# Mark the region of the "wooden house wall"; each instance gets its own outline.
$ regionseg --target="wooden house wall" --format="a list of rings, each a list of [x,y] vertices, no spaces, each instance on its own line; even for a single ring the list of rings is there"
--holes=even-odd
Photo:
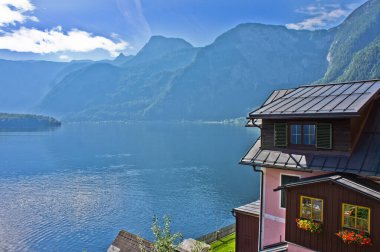
[[[241,213],[236,211],[236,252],[254,252],[258,251],[259,228],[259,216],[255,216]]]
[[[351,151],[351,126],[350,119],[329,119],[309,120],[311,119],[305,120],[286,120],[288,121],[281,120],[267,119],[263,119],[262,123],[261,136],[261,143],[263,148],[274,149],[274,123],[285,123],[283,122],[291,123],[302,122],[323,123],[332,123],[333,133],[333,150],[338,151],[345,151],[343,152]]]
[[[372,198],[363,195],[339,185],[327,182],[319,183],[290,188],[287,191],[286,224],[286,240],[314,250],[328,252],[339,252],[380,251],[380,203]],[[342,229],[341,224],[341,211],[342,203],[354,204],[370,208],[370,220],[371,218],[370,228],[373,245],[369,247],[363,247],[352,244],[345,244],[340,238],[335,235],[338,231]],[[323,231],[319,234],[314,234],[297,228],[296,219],[300,217],[300,195],[308,196],[316,198],[320,198],[324,200],[323,219]]]

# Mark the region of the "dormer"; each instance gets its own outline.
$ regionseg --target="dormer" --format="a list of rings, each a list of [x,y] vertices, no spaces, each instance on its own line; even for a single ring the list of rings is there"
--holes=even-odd
[[[247,126],[261,127],[261,149],[283,150],[293,150],[309,152],[310,151],[330,151],[347,153],[351,153],[355,146],[363,129],[374,102],[377,98],[380,87],[380,80],[372,80],[367,81],[301,86],[294,89],[280,90],[274,91],[261,107],[249,114]]]
[[[380,135],[380,101],[379,96],[380,80],[361,81],[332,84],[299,86],[299,88],[274,91],[261,107],[249,114],[247,127],[258,127],[262,130],[260,137],[241,160],[241,164],[281,169],[310,171],[315,170],[352,173],[367,176],[380,176],[380,161],[379,157]]]

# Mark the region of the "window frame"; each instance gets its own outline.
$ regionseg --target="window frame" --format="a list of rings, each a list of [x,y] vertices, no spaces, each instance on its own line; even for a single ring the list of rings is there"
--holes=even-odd
[[[317,147],[317,126],[317,122],[305,121],[307,122],[294,121],[296,122],[288,122],[288,142],[290,147],[295,147],[295,148],[299,147],[303,148],[316,149]],[[314,131],[315,143],[313,144],[305,144],[305,138],[304,140],[305,135],[304,130],[304,125],[314,125]],[[292,141],[292,125],[300,125],[301,127],[301,143],[299,144],[293,144]]]
[[[341,225],[342,229],[346,229],[353,230],[370,234],[371,230],[371,209],[372,208],[363,206],[344,202],[344,203],[341,204]],[[360,230],[356,228],[349,227],[344,226],[344,206],[346,205],[352,206],[356,207],[356,214],[354,218],[355,218],[355,227],[357,226],[357,219],[358,221],[357,213],[357,209],[360,208],[367,209],[368,211],[368,220],[367,218],[368,226],[368,231]],[[358,219],[362,219],[364,218],[360,218]]]
[[[280,186],[284,185],[282,183],[282,178],[283,176],[294,177],[298,178],[299,181],[301,178],[301,176],[299,175],[284,173],[280,173],[280,183],[279,187]],[[280,207],[282,209],[286,209],[286,204],[283,208],[282,203],[282,197],[284,193],[286,198],[286,194],[285,190],[280,190],[279,208]]]
[[[324,222],[324,199],[320,198],[317,198],[309,196],[302,195],[300,196],[300,200],[299,215],[300,219],[308,219],[302,216],[302,211],[303,207],[302,202],[303,202],[303,198],[307,198],[311,200],[312,203],[311,203],[313,206],[313,200],[321,200],[322,204],[321,213],[321,220],[316,220],[312,218],[313,213],[311,210],[311,218],[309,218],[310,219],[317,222],[322,223]]]

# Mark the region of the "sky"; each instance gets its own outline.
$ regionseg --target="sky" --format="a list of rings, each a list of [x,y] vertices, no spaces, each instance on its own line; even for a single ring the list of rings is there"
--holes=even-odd
[[[221,34],[241,23],[258,23],[284,25],[289,29],[304,29],[311,30],[331,28],[342,22],[353,10],[366,1],[362,0],[248,0],[0,0],[0,59],[22,60],[35,59],[41,60],[68,61],[76,59],[89,59],[96,60],[113,58],[122,53],[126,55],[136,54],[153,35],[182,38],[196,46],[204,46],[210,44]]]

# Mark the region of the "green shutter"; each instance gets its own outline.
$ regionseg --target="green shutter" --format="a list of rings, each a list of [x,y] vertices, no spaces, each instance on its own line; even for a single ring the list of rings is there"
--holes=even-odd
[[[287,124],[285,123],[275,123],[274,126],[274,146],[277,147],[286,147],[287,145]]]
[[[318,123],[316,126],[316,144],[317,148],[322,149],[332,149],[332,124],[330,123]]]

